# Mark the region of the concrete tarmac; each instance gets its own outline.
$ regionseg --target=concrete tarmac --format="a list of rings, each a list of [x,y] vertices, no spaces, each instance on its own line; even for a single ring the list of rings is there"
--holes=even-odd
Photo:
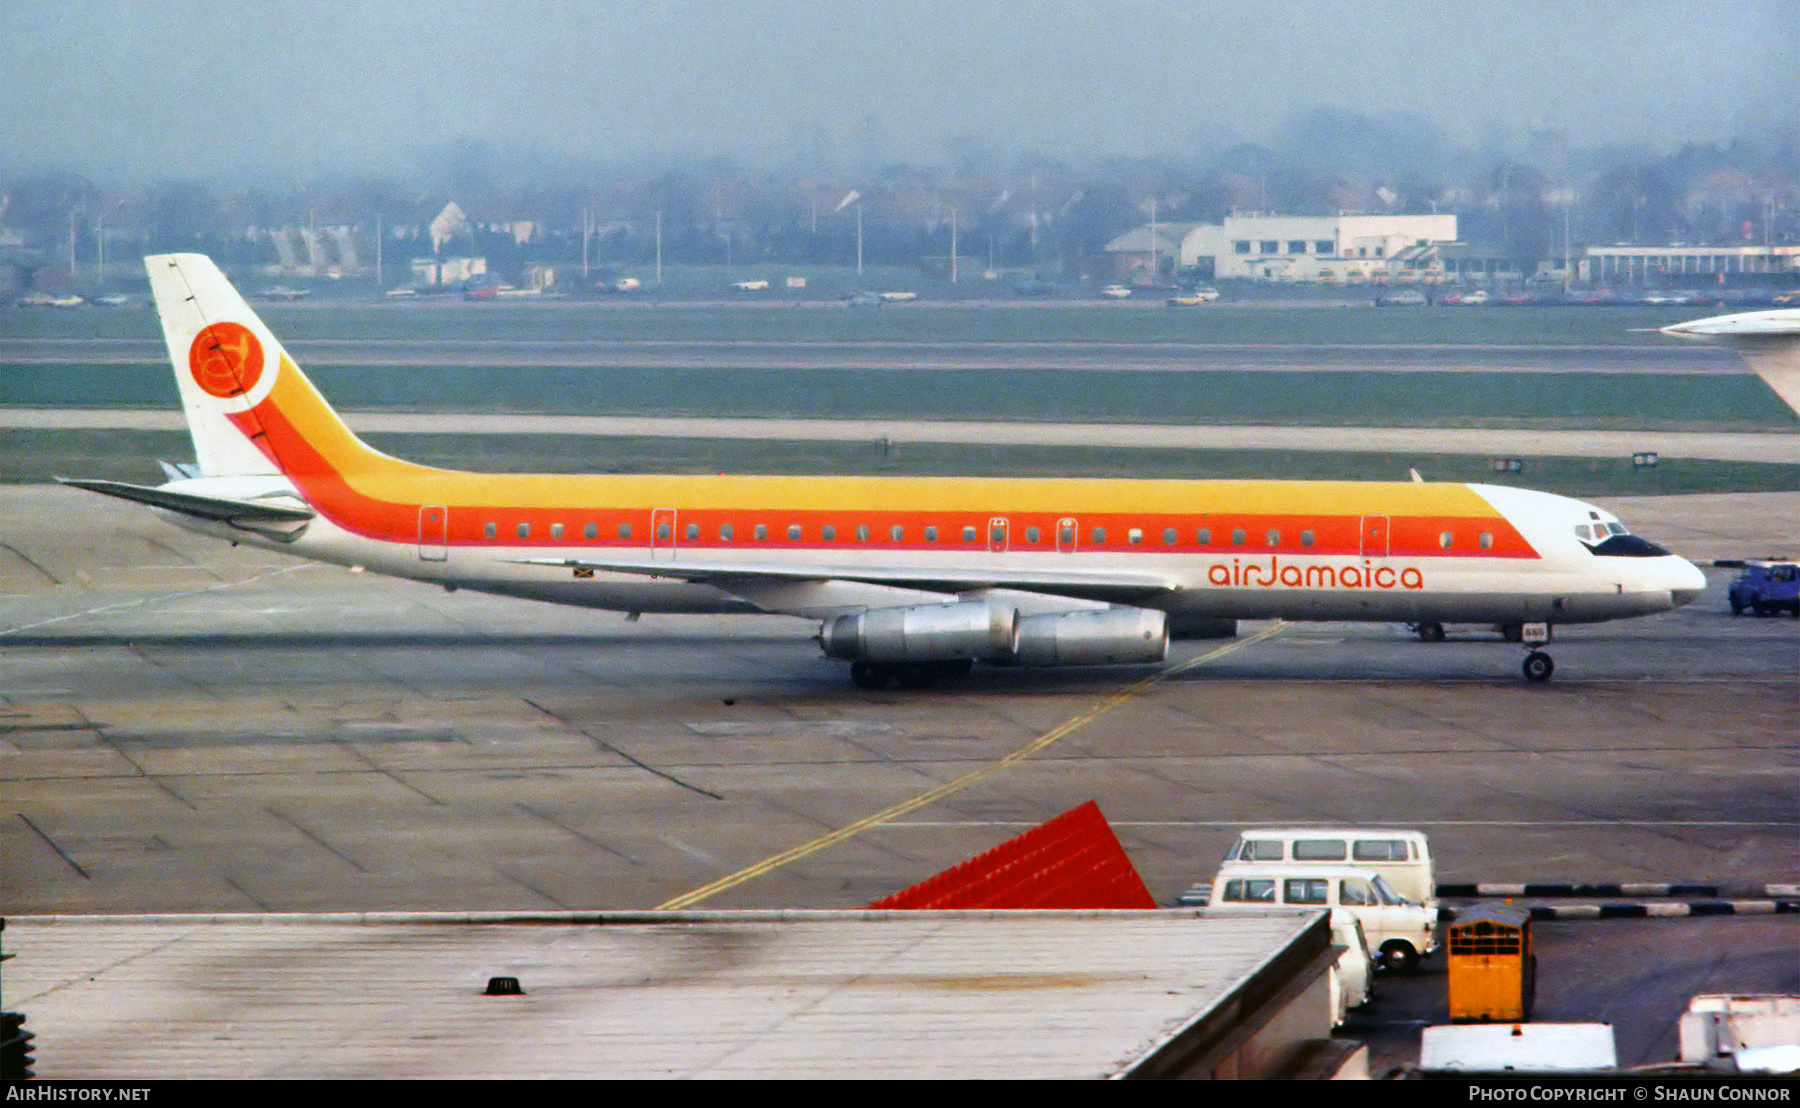
[[[978,670],[965,682],[920,692],[862,692],[812,643],[813,624],[776,617],[623,617],[431,589],[217,544],[163,524],[146,511],[61,487],[0,488],[0,899],[8,914],[425,909],[860,907],[1089,799],[1097,799],[1159,902],[1208,877],[1237,829],[1251,823],[1370,822],[1428,830],[1444,881],[1695,881],[1746,889],[1800,878],[1800,797],[1794,728],[1800,620],[1729,616],[1719,570],[1702,601],[1664,616],[1557,631],[1555,680],[1538,687],[1519,678],[1520,651],[1482,628],[1456,628],[1438,645],[1382,624],[1244,625],[1240,640],[1180,644],[1169,666],[1061,671]],[[1569,940],[1584,969],[1566,1007],[1649,1003],[1639,1056],[1648,1057],[1674,994],[1643,1000],[1644,959],[1708,949],[1706,981],[1748,991],[1800,990],[1793,918],[1648,921],[1632,935],[1628,981],[1609,994],[1601,930]],[[1793,552],[1800,493],[1613,503],[1640,532],[1696,559]],[[1399,1057],[1411,1032],[1377,1011],[1370,1019]]]

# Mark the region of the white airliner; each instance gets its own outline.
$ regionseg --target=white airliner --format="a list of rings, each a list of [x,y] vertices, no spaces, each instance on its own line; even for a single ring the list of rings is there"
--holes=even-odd
[[[974,662],[1033,665],[1147,664],[1164,660],[1170,636],[1221,619],[1353,620],[1413,623],[1429,638],[1447,622],[1494,624],[1527,641],[1526,678],[1547,680],[1554,665],[1542,646],[1551,624],[1596,622],[1666,611],[1693,600],[1706,585],[1697,567],[1630,533],[1613,515],[1576,499],[1511,488],[1446,483],[849,477],[488,475],[421,467],[373,451],[349,430],[213,263],[201,255],[159,255],[145,259],[196,450],[198,469],[156,487],[83,479],[69,484],[147,504],[174,523],[220,539],[438,585],[634,613],[766,612],[820,619],[824,652],[847,661],[859,686],[924,685],[939,675],[966,672]]]

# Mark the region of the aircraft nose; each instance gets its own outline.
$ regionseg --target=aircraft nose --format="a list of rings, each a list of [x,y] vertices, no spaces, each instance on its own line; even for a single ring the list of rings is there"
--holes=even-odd
[[[1695,600],[1705,591],[1706,583],[1704,573],[1696,566],[1684,559],[1677,558],[1678,566],[1672,566],[1671,581],[1669,587],[1673,607],[1683,606]]]

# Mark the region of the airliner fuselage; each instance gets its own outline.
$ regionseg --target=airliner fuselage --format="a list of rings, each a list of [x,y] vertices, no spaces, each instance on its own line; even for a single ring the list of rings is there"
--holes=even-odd
[[[350,431],[209,259],[171,254],[145,259],[197,452],[199,474],[154,488],[93,481],[73,483],[149,504],[175,523],[222,539],[442,586],[636,613],[766,612],[819,619],[826,653],[849,660],[865,686],[964,669],[974,662],[1056,665],[1161,661],[1169,638],[1208,621],[1247,619],[1404,621],[1425,628],[1449,622],[1525,626],[1601,621],[1666,611],[1698,596],[1705,579],[1692,564],[1630,534],[1613,515],[1578,500],[1503,486],[1436,483],[861,477],[492,475],[422,467],[375,452]],[[1548,677],[1548,655],[1527,658],[1527,677]]]

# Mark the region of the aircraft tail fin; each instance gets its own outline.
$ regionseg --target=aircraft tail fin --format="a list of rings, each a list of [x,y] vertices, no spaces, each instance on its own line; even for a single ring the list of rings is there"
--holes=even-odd
[[[1734,348],[1751,368],[1796,414],[1800,416],[1800,309],[1778,309],[1705,318],[1662,328],[1662,332],[1680,338],[1725,344]]]
[[[145,263],[194,446],[200,474],[207,476],[258,476],[291,473],[302,460],[294,456],[299,445],[315,439],[332,441],[343,454],[380,457],[354,437],[289,356],[285,349],[210,258],[195,253],[146,256]]]

